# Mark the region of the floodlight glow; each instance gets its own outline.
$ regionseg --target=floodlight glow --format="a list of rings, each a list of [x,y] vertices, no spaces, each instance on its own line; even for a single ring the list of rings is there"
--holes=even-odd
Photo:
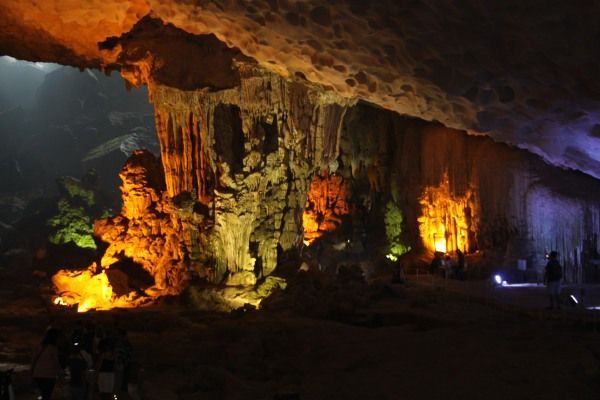
[[[499,275],[495,275],[494,277],[494,281],[498,284],[502,284],[503,282],[502,277]]]
[[[570,297],[575,303],[575,304],[579,304],[579,302],[574,295],[571,294]]]
[[[504,281],[502,285],[504,286],[502,287],[513,288],[535,288],[540,287],[540,285],[536,283],[504,283],[507,281]]]

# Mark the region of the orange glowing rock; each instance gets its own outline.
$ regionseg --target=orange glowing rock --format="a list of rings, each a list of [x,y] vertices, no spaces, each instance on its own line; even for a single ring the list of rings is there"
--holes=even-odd
[[[447,172],[438,187],[426,187],[420,200],[423,215],[418,219],[421,237],[426,248],[432,251],[446,252],[458,249],[467,252],[473,251],[476,247],[475,234],[478,226],[479,202],[474,191],[468,190],[462,195],[457,195],[451,192]]]
[[[143,297],[141,297],[133,291],[124,295],[116,295],[105,271],[96,274],[96,266],[95,264],[85,270],[60,270],[53,276],[52,281],[56,289],[57,296],[54,300],[54,304],[59,305],[72,306],[76,306],[78,312],[85,312],[93,309],[100,310],[106,310],[116,308],[127,308],[138,307],[148,301]]]
[[[76,306],[79,312],[95,309],[104,310],[118,307],[127,308],[140,306],[162,295],[177,294],[185,287],[189,272],[184,265],[185,253],[183,239],[181,239],[182,222],[170,201],[164,194],[164,177],[159,160],[147,151],[136,150],[120,172],[123,207],[120,215],[96,221],[94,225],[94,235],[107,245],[99,266],[93,265],[86,270],[61,270],[52,278],[58,295],[54,304]],[[135,285],[140,273],[136,268],[142,271],[145,275],[143,286]],[[118,263],[130,263],[125,269],[114,268]]]
[[[342,222],[342,216],[350,214],[350,208],[348,202],[349,191],[347,184],[341,175],[330,175],[326,172],[323,172],[319,175],[315,176],[311,184],[303,217],[304,239],[307,245],[327,232],[334,232]]]
[[[156,283],[154,289],[163,294],[178,294],[183,288],[189,272],[182,266],[186,255],[180,234],[181,221],[177,219],[175,210],[171,210],[170,202],[164,195],[164,178],[159,161],[147,151],[135,151],[120,172],[123,207],[120,215],[111,218],[95,221],[93,234],[108,245],[101,260],[101,268],[109,268],[118,261],[128,259],[139,265],[151,275]]]

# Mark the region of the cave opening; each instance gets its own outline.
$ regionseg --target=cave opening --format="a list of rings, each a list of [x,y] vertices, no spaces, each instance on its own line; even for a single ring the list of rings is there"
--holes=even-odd
[[[6,56],[0,58],[2,86],[1,100],[2,114],[3,181],[2,192],[15,194],[20,191],[32,193],[36,190],[41,194],[56,195],[61,188],[57,187],[55,180],[66,175],[83,181],[89,171],[95,171],[97,182],[87,182],[100,185],[107,203],[117,209],[119,202],[117,171],[134,148],[145,147],[158,153],[158,144],[155,138],[154,117],[146,89],[125,90],[124,81],[117,72],[108,76],[95,69],[78,69],[57,64],[24,62]]]
[[[94,238],[93,227],[95,220],[115,214],[121,207],[118,172],[134,149],[146,148],[158,155],[159,147],[155,132],[153,110],[148,100],[147,89],[127,89],[124,81],[118,72],[107,75],[95,69],[78,69],[57,64],[25,62],[9,57],[0,57],[0,132],[1,194],[0,221],[2,227],[0,245],[1,262],[4,270],[14,273],[18,271],[37,271],[41,274],[52,274],[60,268],[80,268],[89,265],[106,246]]]

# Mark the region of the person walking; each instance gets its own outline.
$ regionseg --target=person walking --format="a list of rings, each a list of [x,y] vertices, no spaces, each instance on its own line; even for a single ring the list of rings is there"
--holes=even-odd
[[[61,332],[55,328],[50,328],[46,333],[42,341],[40,349],[37,351],[32,364],[32,378],[40,392],[41,396],[41,400],[50,400],[57,380],[62,375],[63,371],[59,356],[58,343]]]
[[[549,309],[560,309],[560,297],[559,297],[561,288],[560,284],[562,277],[562,268],[558,260],[558,254],[556,251],[552,251],[549,255],[549,259],[547,264],[545,268],[545,281],[550,301]]]

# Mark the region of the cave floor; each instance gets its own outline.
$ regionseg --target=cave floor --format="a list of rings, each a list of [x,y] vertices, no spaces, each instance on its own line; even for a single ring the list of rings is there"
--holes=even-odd
[[[264,310],[224,315],[201,313],[178,301],[167,301],[149,308],[92,313],[82,316],[101,325],[116,323],[128,329],[135,355],[142,365],[140,382],[143,399],[504,399],[597,399],[600,392],[600,336],[591,324],[580,319],[563,317],[570,313],[532,312],[526,308],[504,307],[494,299],[469,295],[466,284],[462,291],[411,280],[404,285],[379,285],[361,290],[368,300],[352,310],[341,307],[317,317],[297,307],[271,306]],[[34,348],[51,320],[67,328],[83,315],[47,305],[40,294],[31,295],[30,285],[10,284],[2,280],[0,292],[0,367],[17,366],[14,382],[17,399],[34,399],[27,368]],[[54,398],[62,398],[60,387]]]

